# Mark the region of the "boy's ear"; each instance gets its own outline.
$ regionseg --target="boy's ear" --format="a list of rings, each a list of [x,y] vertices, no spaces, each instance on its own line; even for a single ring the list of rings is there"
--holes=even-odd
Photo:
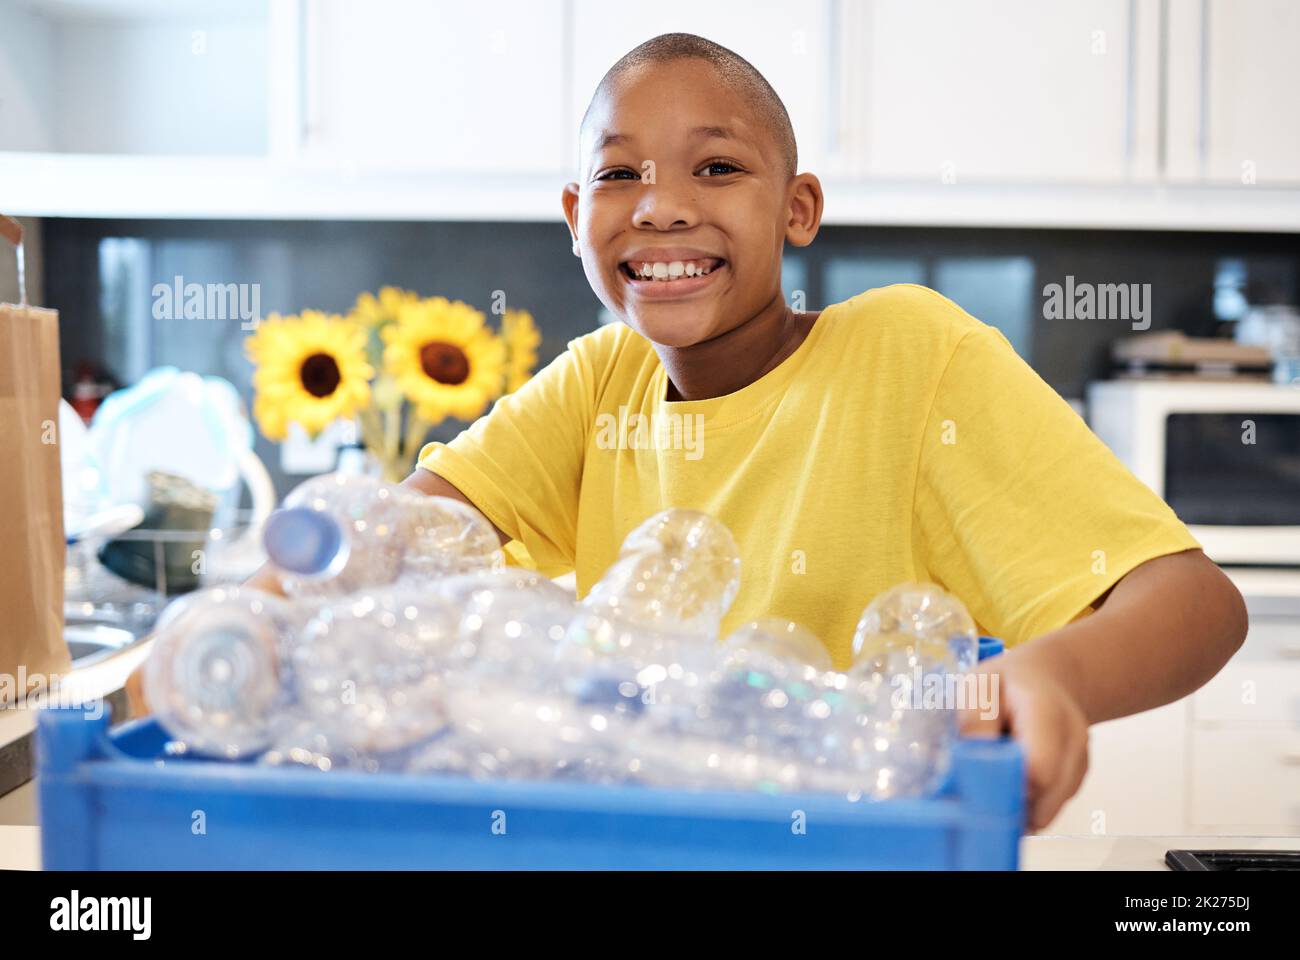
[[[570,230],[571,237],[576,255],[578,247],[576,219],[577,220],[579,197],[579,185],[575,182],[570,182],[563,187],[562,198],[562,205],[565,218]]]
[[[824,197],[821,185],[817,177],[810,173],[803,173],[792,178],[788,187],[788,220],[785,235],[786,242],[799,247],[810,245],[818,232],[823,211]]]

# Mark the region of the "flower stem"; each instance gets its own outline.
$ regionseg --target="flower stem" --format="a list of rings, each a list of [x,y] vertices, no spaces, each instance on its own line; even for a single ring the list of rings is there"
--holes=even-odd
[[[376,410],[371,406],[367,405],[358,409],[358,416],[360,421],[362,442],[364,446],[377,456],[380,452],[383,434],[383,429]]]
[[[392,462],[400,453],[399,449],[401,426],[401,404],[396,404],[384,409],[385,438],[384,443],[384,459]]]
[[[421,417],[412,408],[408,419],[405,444],[403,450],[403,459],[408,467],[413,467],[415,458],[418,454],[418,448],[424,439],[433,424]]]

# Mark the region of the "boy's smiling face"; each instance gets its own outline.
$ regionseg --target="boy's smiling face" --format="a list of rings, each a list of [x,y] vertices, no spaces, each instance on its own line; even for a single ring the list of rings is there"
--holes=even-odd
[[[780,296],[780,263],[784,241],[803,245],[811,241],[820,213],[820,188],[816,188],[816,214],[810,230],[805,223],[809,175],[790,176],[775,136],[766,129],[753,105],[723,80],[707,60],[687,59],[638,67],[619,78],[594,101],[581,134],[582,182],[565,187],[565,214],[579,247],[586,277],[603,304],[653,343],[684,348],[724,334],[757,314]]]

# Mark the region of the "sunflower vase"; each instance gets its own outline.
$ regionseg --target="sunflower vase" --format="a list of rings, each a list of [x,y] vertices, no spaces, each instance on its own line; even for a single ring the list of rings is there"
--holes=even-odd
[[[423,298],[410,291],[385,286],[377,294],[363,293],[345,316],[306,309],[290,317],[271,313],[245,342],[246,354],[255,366],[253,415],[264,435],[276,442],[286,439],[290,424],[296,423],[313,439],[339,419],[355,419],[367,452],[377,460],[384,478],[397,483],[409,474],[430,431],[448,421],[470,422],[482,415],[502,395],[518,389],[529,380],[536,364],[540,335],[528,311],[503,309],[498,331],[489,326],[484,313],[465,303],[437,296]]]

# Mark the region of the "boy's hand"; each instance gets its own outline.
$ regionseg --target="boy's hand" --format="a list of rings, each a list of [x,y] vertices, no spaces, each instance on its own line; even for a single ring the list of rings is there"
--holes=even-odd
[[[128,704],[128,714],[126,719],[133,719],[147,715],[151,712],[145,697],[143,687],[143,674],[145,667],[143,662],[130,674],[126,681],[125,686]]]
[[[964,735],[996,737],[1008,732],[1019,742],[1025,756],[1027,779],[1027,809],[1029,829],[1036,831],[1047,826],[1082,783],[1088,764],[1088,725],[1083,710],[1065,685],[1051,672],[1023,655],[1027,651],[1009,651],[977,669],[976,673],[987,674],[992,709],[984,715],[976,708],[961,711],[959,726]]]

